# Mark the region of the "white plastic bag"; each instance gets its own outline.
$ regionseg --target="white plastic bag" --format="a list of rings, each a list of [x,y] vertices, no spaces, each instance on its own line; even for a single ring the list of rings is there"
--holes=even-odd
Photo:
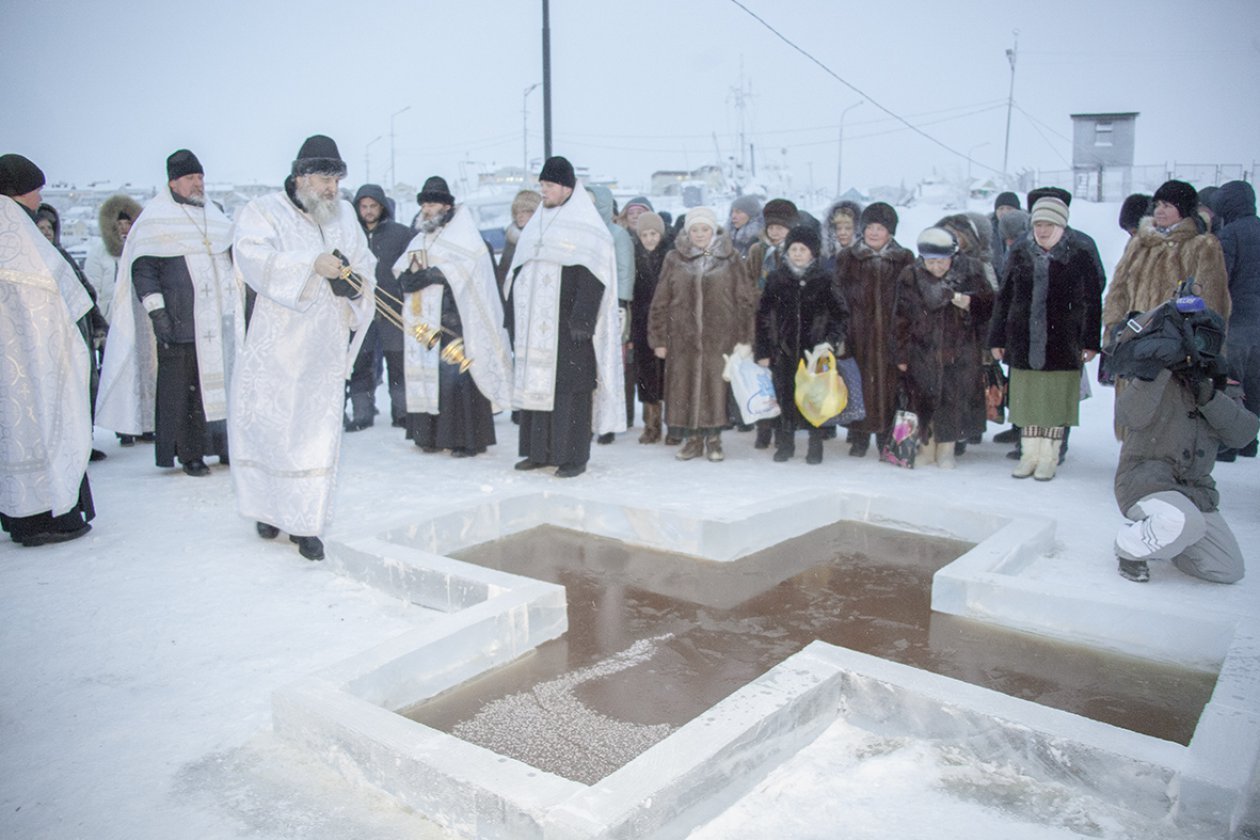
[[[750,344],[736,344],[730,354],[722,354],[725,361],[723,378],[731,384],[732,392],[744,423],[749,424],[779,416],[781,411],[775,392],[771,372],[754,361]]]

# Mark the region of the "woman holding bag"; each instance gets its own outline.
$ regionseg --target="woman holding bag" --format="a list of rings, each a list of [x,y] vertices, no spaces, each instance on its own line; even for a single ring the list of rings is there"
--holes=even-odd
[[[849,314],[847,302],[819,260],[820,235],[809,225],[799,225],[791,229],[785,240],[786,260],[768,276],[757,313],[754,357],[761,365],[770,367],[781,411],[775,430],[775,462],[785,462],[794,455],[794,433],[803,426],[810,431],[806,463],[819,464],[822,460],[825,429],[815,427],[802,417],[795,400],[795,377],[798,366],[807,351],[843,353]]]
[[[683,231],[666,257],[650,308],[647,340],[657,358],[665,360],[665,420],[672,433],[679,430],[686,441],[675,457],[687,461],[703,455],[714,462],[724,460],[719,432],[728,422],[728,385],[723,378],[724,354],[730,354],[735,344],[752,342],[757,292],[727,234],[720,230],[713,209],[701,207],[688,210]]]

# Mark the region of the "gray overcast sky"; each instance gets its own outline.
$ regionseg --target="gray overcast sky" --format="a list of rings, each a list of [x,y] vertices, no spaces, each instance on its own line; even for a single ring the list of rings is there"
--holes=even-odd
[[[46,0],[0,0],[1,152],[17,151],[39,162],[51,181],[163,182],[165,156],[179,146],[195,150],[213,181],[280,183],[302,139],[316,132],[333,136],[350,165],[349,186],[364,181],[365,149],[372,140],[370,176],[383,181],[389,162],[390,114],[411,107],[395,119],[397,180],[416,183],[433,173],[457,182],[462,169],[522,163],[522,91],[541,78],[541,3],[536,0],[375,0],[371,2],[224,0],[217,2]],[[1136,162],[1252,163],[1260,153],[1260,6],[1256,0],[1108,2],[842,2],[838,0],[744,0],[745,4],[844,79],[979,164],[1001,168],[1009,69],[1004,52],[1020,32],[1010,167],[1063,169],[1070,163],[1070,112],[1139,111]],[[641,186],[655,169],[695,167],[722,156],[739,156],[733,89],[742,68],[752,90],[744,121],[759,164],[785,163],[798,186],[835,184],[839,112],[862,98],[778,39],[731,0],[551,0],[554,149],[578,164]],[[845,120],[845,186],[914,181],[933,170],[958,175],[967,163],[894,122],[868,102],[851,110]],[[540,89],[528,97],[530,157],[542,153],[542,98]]]

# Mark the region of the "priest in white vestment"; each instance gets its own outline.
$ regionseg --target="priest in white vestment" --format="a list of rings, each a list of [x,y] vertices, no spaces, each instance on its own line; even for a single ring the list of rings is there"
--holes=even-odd
[[[109,341],[97,401],[96,424],[129,437],[156,429],[155,460],[160,467],[172,467],[177,454],[187,474],[199,476],[209,474],[202,455],[215,454],[226,463],[227,446],[222,429],[227,417],[228,384],[234,357],[244,339],[243,293],[231,268],[232,223],[214,202],[205,200],[203,168],[193,152],[181,148],[167,159],[168,185],[145,205],[129,232],[120,257]]]
[[[38,209],[44,173],[21,155],[0,155],[0,442],[0,526],[19,544],[30,547],[74,539],[88,532],[94,512],[86,474],[92,439],[89,387],[90,355],[78,322],[92,309],[92,300],[72,269],[36,226],[31,215]]]
[[[512,407],[520,410],[520,460],[515,469],[530,470],[555,464],[557,477],[574,477],[584,472],[589,459],[591,434],[626,430],[620,317],[617,304],[615,256],[611,236],[585,189],[579,189],[572,164],[562,156],[547,159],[539,176],[543,203],[522,231],[505,285],[515,353]]]
[[[283,191],[258,198],[244,207],[236,219],[233,258],[241,280],[258,293],[243,347],[233,372],[229,418],[233,477],[241,515],[256,520],[259,535],[269,539],[285,530],[306,559],[323,559],[322,533],[332,518],[332,499],[341,439],[345,384],[363,336],[374,315],[374,258],[351,205],[338,198],[338,186],[347,169],[332,139],[318,134],[304,141]],[[342,271],[347,263],[354,275]]]
[[[393,267],[403,293],[404,361],[408,437],[426,453],[449,448],[454,457],[474,457],[496,442],[492,415],[509,406],[511,386],[511,365],[501,299],[489,252],[467,206],[456,205],[445,180],[436,176],[429,178],[418,196],[421,212],[415,224],[417,232]],[[455,341],[462,341],[464,355],[472,362],[467,372],[440,357]],[[444,328],[439,344],[430,348],[413,338],[416,325]]]

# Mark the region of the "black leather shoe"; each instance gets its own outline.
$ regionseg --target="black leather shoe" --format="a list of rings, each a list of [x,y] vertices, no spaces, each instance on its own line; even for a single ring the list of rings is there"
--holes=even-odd
[[[256,523],[256,528],[258,535],[264,539],[273,539],[279,535],[280,531],[278,527],[260,521]]]
[[[777,448],[773,456],[773,460],[776,462],[785,462],[791,459],[794,454],[794,450],[787,448]]]
[[[131,447],[135,446],[136,440],[135,436],[131,435],[118,435],[119,445],[122,447]]]
[[[293,536],[291,535],[289,539],[298,546],[299,553],[308,560],[317,561],[324,559],[324,551],[322,542],[318,537],[312,536]]]
[[[603,445],[610,444],[614,442],[615,437],[614,433],[611,432],[602,434],[597,437],[597,443]]]
[[[547,465],[539,463],[526,458],[518,462],[514,465],[514,469],[521,471],[529,471],[538,469]]]
[[[90,454],[90,462],[97,462],[107,459],[107,454],[101,450],[93,448]]]
[[[91,524],[84,523],[79,527],[69,530],[55,530],[33,534],[20,540],[20,544],[25,547],[33,547],[70,541],[83,536],[91,530]]]
[[[187,475],[195,477],[203,477],[210,474],[210,469],[201,458],[197,458],[182,465],[182,469]]]
[[[993,436],[992,441],[999,444],[1009,444],[1017,442],[1020,438],[1020,429],[1013,427],[998,433]]]
[[[582,465],[561,465],[556,471],[555,476],[559,478],[564,478],[575,477],[585,472],[586,467],[583,463]]]

